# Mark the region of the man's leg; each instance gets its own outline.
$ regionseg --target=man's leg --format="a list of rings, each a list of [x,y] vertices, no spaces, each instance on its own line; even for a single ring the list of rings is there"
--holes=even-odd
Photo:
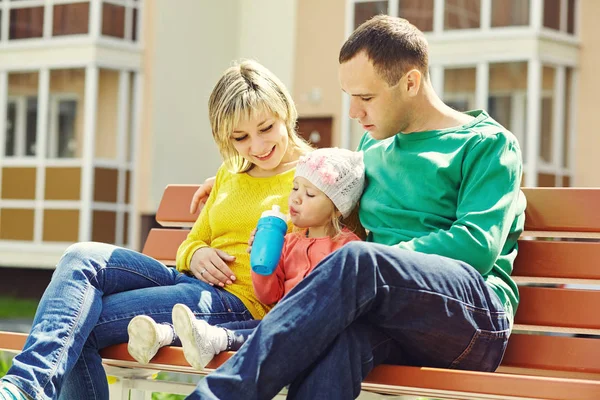
[[[328,349],[357,320],[364,324],[369,324],[391,337],[399,348],[405,364],[489,370],[495,369],[501,359],[508,335],[508,319],[499,300],[487,286],[478,272],[464,263],[435,255],[427,255],[369,243],[353,242],[324,259],[321,264],[287,295],[265,318],[244,347],[218,370],[199,383],[197,390],[189,398],[213,398],[226,399],[243,398],[270,399],[286,385],[306,378],[308,369],[319,369],[323,377],[337,377],[340,372],[357,367],[355,359],[322,368],[319,364],[320,360],[325,360]],[[298,387],[297,393],[311,392]],[[311,374],[316,381],[322,378]]]

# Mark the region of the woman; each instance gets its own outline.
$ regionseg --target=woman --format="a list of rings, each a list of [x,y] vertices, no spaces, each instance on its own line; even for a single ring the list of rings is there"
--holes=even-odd
[[[250,277],[249,259],[246,251],[248,238],[262,211],[276,204],[287,211],[287,198],[299,157],[312,149],[295,132],[297,113],[288,91],[272,73],[256,62],[247,61],[228,69],[216,84],[209,101],[209,115],[214,138],[224,159],[224,165],[220,170],[223,185],[209,199],[190,234],[178,251],[177,271],[135,251],[100,243],[80,243],[69,247],[58,263],[52,279],[40,302],[29,337],[22,352],[14,358],[13,365],[6,376],[0,380],[0,399],[108,399],[108,387],[98,350],[107,346],[128,341],[127,326],[135,315],[147,315],[156,321],[170,323],[173,305],[183,302],[197,316],[212,324],[261,318],[269,309],[255,298]],[[244,208],[245,217],[232,212]],[[175,337],[165,339],[176,344]],[[246,211],[257,210],[256,216]]]

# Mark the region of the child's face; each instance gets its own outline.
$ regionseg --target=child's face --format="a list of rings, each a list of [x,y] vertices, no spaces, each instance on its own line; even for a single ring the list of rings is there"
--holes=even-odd
[[[261,170],[266,171],[270,171],[276,169],[284,159],[287,153],[289,140],[287,129],[284,122],[273,115],[263,112],[252,118],[241,119],[235,127],[231,137],[231,142],[236,150],[241,156]]]
[[[293,183],[293,187],[288,200],[290,216],[291,221],[296,227],[303,228],[310,228],[310,233],[312,237],[327,236],[327,229],[331,223],[332,216],[336,211],[335,207],[331,200],[320,190],[313,185],[306,179],[302,177],[295,177]]]

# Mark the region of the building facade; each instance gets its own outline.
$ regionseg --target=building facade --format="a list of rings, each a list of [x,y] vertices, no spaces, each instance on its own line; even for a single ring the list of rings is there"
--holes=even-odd
[[[0,2],[0,259],[2,265],[50,266],[55,264],[60,253],[72,242],[94,240],[128,246],[136,234],[137,216],[133,208],[136,191],[133,173],[138,140],[141,90],[142,45],[140,36],[143,2],[135,0],[86,1],[38,0],[5,1]]]
[[[371,16],[382,13],[405,17],[426,33],[430,46],[430,75],[434,88],[447,103],[459,110],[482,108],[515,133],[521,144],[525,161],[523,183],[527,186],[600,186],[596,149],[600,148],[600,136],[595,131],[593,117],[599,106],[600,80],[593,71],[600,59],[599,29],[595,24],[595,16],[600,15],[600,2],[591,0],[263,0],[252,1],[166,0],[0,0],[0,265],[52,267],[63,250],[74,241],[97,240],[140,249],[141,220],[151,220],[166,184],[173,183],[197,183],[214,174],[221,160],[211,135],[207,112],[208,95],[222,71],[236,59],[255,58],[276,73],[291,90],[300,115],[300,131],[316,144],[354,148],[363,132],[348,116],[348,98],[340,91],[337,75],[339,48],[353,29]]]

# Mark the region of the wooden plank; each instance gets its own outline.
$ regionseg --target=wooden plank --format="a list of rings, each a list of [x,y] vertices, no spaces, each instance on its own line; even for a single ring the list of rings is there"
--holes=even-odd
[[[190,214],[189,211],[190,204],[194,193],[198,189],[199,185],[168,185],[164,192],[156,215],[156,219],[162,226],[169,227],[191,227],[200,213]]]
[[[521,298],[514,322],[518,324],[581,328],[588,329],[600,329],[600,291],[594,290],[586,290],[555,288],[531,287],[520,287],[519,292]]]
[[[10,332],[0,332],[0,351],[4,351],[19,352],[22,350],[28,335],[27,334]]]
[[[502,362],[502,366],[514,367],[586,373],[600,374],[600,339],[592,338],[582,338],[559,336],[551,336],[520,334],[512,334]]]
[[[519,252],[514,264],[513,276],[546,277],[580,279],[600,279],[600,246],[600,242],[570,242],[535,240],[520,240],[519,245]]]
[[[388,394],[406,393],[405,388],[428,388],[427,394],[443,396],[447,398],[527,398],[561,400],[577,399],[582,400],[598,400],[600,393],[600,381],[513,375],[497,373],[488,373],[431,368],[423,368],[400,366],[382,365],[375,368],[365,379],[365,384],[390,385]],[[484,396],[478,395],[470,396],[469,393],[488,395]],[[444,396],[447,392],[449,397]],[[464,395],[455,395],[460,393]]]
[[[186,238],[189,232],[189,229],[169,229],[153,228],[150,232],[146,240],[142,253],[152,257],[164,263],[165,265],[174,266],[177,252],[179,246]]]
[[[600,214],[597,209],[600,202],[600,188],[522,188],[527,200],[525,229],[544,231],[549,230],[560,231],[600,232]]]

